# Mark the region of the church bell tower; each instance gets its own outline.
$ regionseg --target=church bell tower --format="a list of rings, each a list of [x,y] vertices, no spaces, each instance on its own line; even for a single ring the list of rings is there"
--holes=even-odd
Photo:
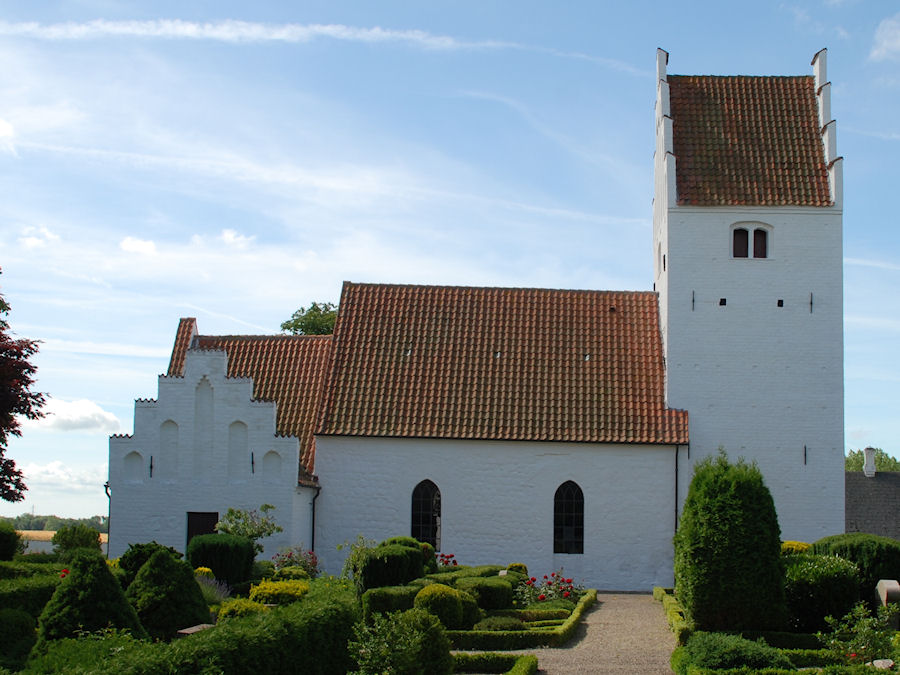
[[[837,156],[824,49],[813,57],[813,76],[688,76],[667,74],[668,53],[658,49],[653,247],[655,288],[658,293],[666,372],[667,406],[689,410],[691,444],[679,453],[682,468],[724,448],[732,461],[740,457],[757,462],[774,497],[783,538],[810,541],[844,530],[842,263],[842,158]],[[683,501],[693,471],[681,469],[678,490]]]

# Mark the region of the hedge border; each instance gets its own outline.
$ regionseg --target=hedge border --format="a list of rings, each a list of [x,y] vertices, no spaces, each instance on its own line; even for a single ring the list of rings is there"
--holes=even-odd
[[[687,619],[684,611],[677,599],[672,588],[654,587],[652,593],[654,599],[662,603],[670,629],[675,636],[677,645],[683,646],[694,632],[693,627]]]
[[[538,657],[529,654],[515,655],[492,652],[472,653],[461,652],[454,654],[454,673],[503,673],[503,675],[536,675],[538,668]]]
[[[575,608],[561,626],[554,628],[520,631],[446,631],[454,649],[474,649],[501,650],[524,649],[544,646],[555,647],[561,646],[571,639],[579,624],[583,613],[597,601],[597,589],[588,589],[580,599]]]

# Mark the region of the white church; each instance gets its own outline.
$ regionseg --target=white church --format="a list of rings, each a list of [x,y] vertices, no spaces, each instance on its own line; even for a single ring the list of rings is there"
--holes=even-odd
[[[154,540],[183,551],[191,535],[208,532],[229,507],[252,509],[269,502],[285,532],[264,540],[266,556],[295,543],[314,548],[329,573],[341,570],[342,542],[410,534],[467,564],[524,562],[534,574],[559,570],[601,589],[643,591],[673,582],[672,540],[695,462],[719,451],[757,461],[773,494],[784,539],[811,541],[844,530],[842,275],[842,159],[837,156],[824,49],[813,57],[813,76],[668,76],[666,51],[657,51],[655,186],[653,217],[654,291],[620,291],[461,287],[344,283],[333,336],[204,336],[193,318],[180,319],[167,374],[159,376],[157,399],[135,401],[134,434],[109,440],[110,556],[120,556],[129,544]]]

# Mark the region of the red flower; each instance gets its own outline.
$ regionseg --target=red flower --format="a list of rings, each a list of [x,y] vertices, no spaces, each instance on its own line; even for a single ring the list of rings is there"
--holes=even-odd
[[[546,599],[546,595],[545,594],[540,594],[538,597],[539,602],[540,601],[544,601]]]
[[[453,566],[458,565],[457,561],[455,560],[454,559],[452,564],[455,565]]]
[[[563,594],[563,597],[566,598],[570,596],[570,592],[569,591],[565,591]]]
[[[530,580],[531,582],[535,582],[537,581],[536,577],[531,577]]]
[[[567,578],[569,579],[565,579],[565,583],[570,584],[574,581],[573,580],[572,578]]]
[[[545,575],[542,577],[546,580],[549,578],[547,577],[549,576]]]
[[[555,577],[556,575],[554,571],[552,574],[551,572],[551,577]]]
[[[65,578],[69,573],[69,570],[66,568],[64,568],[61,572],[60,576],[61,578]]]

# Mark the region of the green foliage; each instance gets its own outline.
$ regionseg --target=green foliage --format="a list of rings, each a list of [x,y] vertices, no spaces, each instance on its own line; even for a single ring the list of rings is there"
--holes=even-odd
[[[283,567],[274,572],[273,577],[276,580],[310,580],[310,574],[303,568],[298,566],[296,567]]]
[[[134,609],[127,601],[120,585],[99,553],[93,554],[84,553],[73,559],[66,575],[61,581],[40,615],[39,622],[39,642],[75,636],[79,630],[94,631],[110,626],[130,630],[136,637],[146,637]]]
[[[101,550],[101,545],[99,533],[97,530],[85,525],[76,524],[69,526],[64,526],[55,532],[51,540],[54,547],[54,551],[58,554],[80,548],[87,548],[99,551]]]
[[[826,629],[825,617],[829,615],[841,616],[847,613],[858,600],[859,571],[855,563],[836,556],[812,555],[792,555],[785,558],[785,593],[792,628],[799,632],[811,632]]]
[[[178,630],[202,623],[208,623],[210,619],[209,610],[194,576],[193,570],[187,563],[172,556],[168,551],[158,549],[140,569],[134,581],[126,590],[126,597],[135,609],[141,623],[152,639],[167,640],[173,638]]]
[[[33,651],[27,662],[25,671],[30,675],[54,675],[58,673],[95,673],[114,657],[125,659],[131,653],[147,647],[147,643],[135,638],[127,631],[108,628],[93,632],[80,631],[75,638],[66,638],[46,643],[42,649]]]
[[[0,580],[0,607],[15,607],[25,611],[35,618],[39,617],[61,581],[60,572],[54,572],[50,574],[38,574],[26,577],[12,579]]]
[[[407,585],[405,586],[389,586],[369,589],[362,596],[361,600],[364,619],[368,621],[374,613],[386,613],[405,610],[413,608],[415,598],[421,587]]]
[[[233,598],[225,601],[221,604],[218,614],[218,621],[226,620],[231,618],[242,617],[261,613],[269,610],[263,603],[245,598]]]
[[[519,617],[503,616],[490,616],[476,623],[473,627],[473,630],[482,631],[495,631],[518,630],[525,630],[525,625]]]
[[[684,645],[693,631],[693,627],[686,617],[683,609],[674,594],[673,589],[666,589],[659,587],[653,587],[653,597],[662,603],[669,626],[675,636],[678,645]]]
[[[20,558],[14,561],[0,561],[0,580],[7,579],[23,578],[38,575],[51,575],[58,574],[63,570],[63,565],[55,563],[38,563],[28,562]]]
[[[485,652],[476,653],[460,652],[454,655],[455,665],[453,673],[505,673],[505,675],[533,675],[538,672],[538,660],[536,656],[528,654],[521,655]]]
[[[840,620],[830,616],[825,619],[831,630],[830,634],[818,633],[817,635],[824,646],[836,656],[851,664],[858,663],[862,664],[876,659],[893,657],[894,647],[891,641],[895,634],[890,621],[900,612],[900,608],[895,604],[879,607],[876,614],[872,616],[866,604],[861,602]]]
[[[427,542],[420,542],[420,546],[422,550],[423,556],[424,573],[427,574],[438,572],[438,567],[435,549],[433,545]]]
[[[414,607],[429,612],[437,617],[444,626],[450,629],[463,629],[463,610],[459,590],[440,584],[432,584],[421,589],[417,594],[414,600]]]
[[[0,561],[11,561],[20,548],[21,536],[13,526],[9,523],[4,521],[0,521]]]
[[[856,563],[860,571],[860,598],[866,599],[873,598],[878,581],[882,579],[900,579],[900,541],[891,538],[861,533],[848,533],[826,537],[813,543],[812,553],[837,556]]]
[[[523,607],[560,600],[564,600],[574,604],[584,591],[583,587],[575,583],[573,578],[568,578],[563,575],[562,569],[549,575],[544,575],[542,581],[535,577],[528,578],[514,589],[515,601],[518,606]]]
[[[268,515],[270,511],[274,511],[275,507],[270,504],[262,504],[258,510],[254,509],[249,511],[241,509],[229,508],[224,516],[216,525],[216,530],[220,533],[244,537],[251,540],[256,554],[262,553],[264,548],[258,541],[284,530],[277,524],[274,518]]]
[[[360,567],[361,579],[361,586],[364,591],[374,587],[401,585],[424,575],[424,569],[422,553],[419,547],[412,548],[395,544],[393,545],[379,546],[368,550]]]
[[[193,537],[189,543],[185,555],[187,560],[193,568],[204,566],[212,569],[217,579],[222,580],[232,586],[249,580],[255,555],[255,549],[252,541],[244,537],[228,534],[207,534]]]
[[[310,583],[304,580],[271,581],[265,580],[250,589],[250,599],[265,604],[287,604],[299,601],[309,591]]]
[[[472,595],[481,609],[488,610],[504,609],[511,608],[513,604],[513,589],[509,581],[501,577],[465,577],[457,580],[456,588]]]
[[[523,575],[527,578],[529,575],[527,566],[523,563],[512,563],[507,566],[507,571],[515,572]]]
[[[53,515],[37,515],[27,512],[11,518],[0,517],[0,521],[4,520],[11,523],[16,530],[39,530],[56,531],[63,527],[80,524],[88,526],[102,533],[108,533],[108,516],[98,515],[87,518],[63,518]]]
[[[351,671],[355,675],[439,675],[453,672],[454,660],[450,653],[450,645],[440,622],[429,613],[418,609],[412,609],[404,612],[385,615],[376,614],[370,624],[361,622],[354,627],[354,636],[347,646],[357,665],[357,670]]]
[[[787,615],[784,593],[784,579],[780,556],[780,532],[773,500],[757,466],[740,460],[735,464],[729,463],[724,451],[715,458],[708,458],[696,464],[675,540],[675,567],[676,593],[683,608],[699,630],[778,629],[785,625]]]
[[[874,464],[877,472],[894,471],[900,471],[900,460],[890,455],[880,448],[875,448]],[[865,461],[864,450],[850,450],[845,458],[845,471],[862,471]]]
[[[221,673],[257,673],[263,671],[268,675],[287,675],[296,673],[300,667],[305,675],[342,675],[353,668],[347,648],[354,624],[359,617],[355,593],[352,585],[332,577],[313,581],[308,595],[303,601],[252,616],[230,619],[186,639],[165,643],[146,644],[139,649],[111,659],[100,667],[90,668],[90,672],[106,675],[157,675],[161,673],[177,673],[181,675],[211,675]]]
[[[290,319],[283,322],[280,327],[282,331],[297,335],[325,335],[332,334],[336,320],[338,308],[333,303],[327,302],[319,303],[313,301],[308,308],[295,310]]]
[[[255,560],[252,565],[251,572],[251,580],[257,580],[271,578],[275,575],[276,570],[273,562],[268,560]]]
[[[348,554],[344,561],[341,573],[341,577],[353,581],[356,587],[357,595],[361,597],[363,593],[367,590],[363,583],[363,568],[369,554],[369,550],[375,547],[375,541],[364,538],[363,535],[358,535],[356,541],[352,542],[345,542],[337,547],[338,550],[349,549]]]
[[[731,634],[703,632],[693,633],[683,649],[687,657],[685,664],[700,668],[720,669],[746,667],[753,668],[778,668],[791,669],[792,665],[789,659],[777,649],[769,646],[762,641],[754,642]],[[681,675],[687,672],[686,668],[675,671]]]
[[[20,609],[5,607],[0,609],[0,650],[0,667],[16,669],[22,664],[30,651],[36,640],[35,620],[31,615]]]
[[[154,541],[136,544],[129,544],[128,548],[119,559],[118,567],[125,572],[125,586],[127,587],[135,578],[139,570],[150,558],[156,551],[163,550],[168,552],[177,559],[182,558],[182,554],[172,547],[168,547]]]

